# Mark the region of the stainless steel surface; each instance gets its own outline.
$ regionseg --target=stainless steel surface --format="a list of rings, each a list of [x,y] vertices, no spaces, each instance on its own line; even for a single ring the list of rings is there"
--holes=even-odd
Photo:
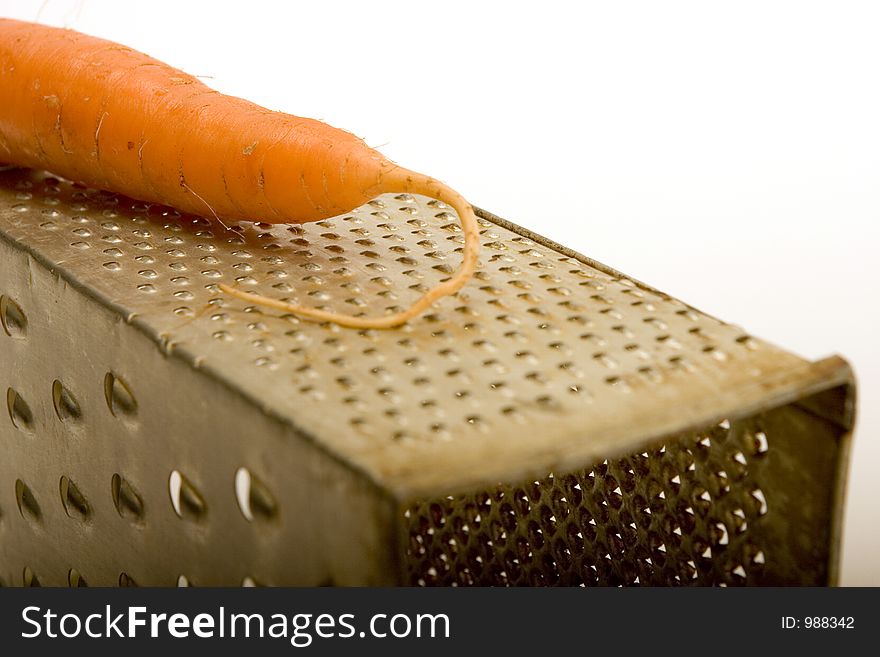
[[[434,200],[388,195],[346,216],[303,226],[244,225],[228,231],[208,220],[82,188],[27,170],[0,171],[0,294],[9,421],[0,430],[4,451],[0,487],[0,572],[7,582],[173,584],[182,573],[195,585],[219,583],[463,583],[678,583],[833,582],[852,403],[851,374],[839,358],[812,364],[606,267],[484,213],[479,274],[460,293],[400,330],[360,331],[313,323],[225,298],[215,285],[220,282],[342,312],[377,313],[404,306],[455,268],[462,242],[455,215]],[[484,490],[489,497],[539,479],[543,493],[515,513],[501,539],[470,528],[454,540],[481,552],[450,552],[447,529]],[[644,570],[644,558],[657,562],[659,524],[632,518],[656,481],[666,492],[653,515],[677,519],[685,546],[669,553],[676,566]],[[580,522],[556,525],[562,505],[574,505],[569,473],[593,497],[568,509],[605,527],[590,556],[565,557],[589,541]],[[701,462],[700,440],[719,426],[730,426]],[[757,430],[769,443],[766,459],[746,454]],[[621,494],[629,513],[601,519],[601,507],[615,504]],[[759,489],[768,507],[758,518],[746,504]],[[608,547],[617,540],[642,547],[625,558]],[[522,544],[535,521],[545,542]],[[749,524],[748,541],[735,533],[740,519]],[[620,483],[630,475],[640,482],[629,490]],[[767,566],[751,568],[758,552]]]

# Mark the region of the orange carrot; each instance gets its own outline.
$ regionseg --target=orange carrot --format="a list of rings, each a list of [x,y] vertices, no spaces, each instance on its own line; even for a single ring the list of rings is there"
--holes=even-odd
[[[350,133],[311,119],[271,111],[244,100],[219,93],[192,76],[127,47],[76,32],[0,18],[0,162],[48,170],[66,178],[142,200],[169,205],[190,213],[212,213],[217,219],[288,223],[311,222],[348,212],[384,192],[419,193],[445,202],[458,212],[465,239],[462,264],[454,275],[427,292],[405,311],[376,318],[349,316],[296,305],[221,285],[222,291],[244,300],[312,318],[358,328],[388,328],[400,325],[426,310],[437,298],[457,292],[470,278],[476,268],[480,237],[473,209],[461,195],[435,179],[397,166]]]

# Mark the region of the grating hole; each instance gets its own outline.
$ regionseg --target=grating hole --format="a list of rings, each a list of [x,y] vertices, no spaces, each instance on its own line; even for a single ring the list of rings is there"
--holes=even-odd
[[[762,431],[756,431],[746,433],[746,446],[751,456],[762,456],[768,452],[768,442],[766,434]]]
[[[20,430],[29,433],[33,433],[33,416],[29,406],[21,396],[13,389],[9,388],[7,391],[7,404],[9,416],[14,426]]]
[[[6,295],[0,296],[0,320],[4,330],[10,337],[19,338],[25,338],[27,331],[27,318],[25,314],[17,303]]]
[[[751,495],[756,511],[759,516],[765,515],[768,511],[768,506],[763,491],[759,488],[755,488],[751,493]]]
[[[23,570],[22,578],[24,587],[40,587],[42,586],[37,576],[29,566],[26,566]]]
[[[181,518],[195,520],[202,518],[206,512],[206,505],[202,496],[194,486],[177,470],[173,470],[169,477],[169,489],[172,505],[176,514]]]
[[[125,381],[111,372],[107,372],[104,378],[104,390],[106,403],[112,414],[117,417],[133,417],[137,411],[137,402],[128,385]]]
[[[69,586],[74,588],[83,587],[88,587],[88,583],[76,569],[71,568],[68,573],[68,582]]]
[[[66,476],[62,476],[59,484],[61,500],[67,515],[72,518],[77,518],[81,520],[87,519],[90,514],[90,507],[85,497],[74,483]]]
[[[37,501],[30,488],[21,479],[17,479],[15,483],[15,490],[17,505],[21,515],[34,521],[39,521],[41,518],[41,510]]]
[[[53,403],[56,414],[60,420],[67,422],[75,422],[81,419],[82,415],[81,409],[77,401],[70,391],[58,380],[54,380],[52,388]]]
[[[133,520],[138,520],[142,518],[144,513],[144,508],[142,498],[123,477],[118,474],[114,474],[111,480],[111,493],[114,505],[120,516]]]
[[[235,491],[240,511],[249,522],[258,519],[268,520],[277,515],[277,505],[273,496],[267,487],[246,468],[242,467],[235,472]]]
[[[121,572],[118,579],[118,585],[121,587],[137,587],[138,585],[136,581],[125,572]]]

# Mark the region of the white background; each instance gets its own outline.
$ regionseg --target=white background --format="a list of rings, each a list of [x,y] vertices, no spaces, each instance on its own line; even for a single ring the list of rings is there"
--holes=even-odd
[[[0,15],[70,27],[130,45],[207,80],[214,87],[276,109],[321,119],[355,133],[403,165],[444,179],[475,204],[565,244],[812,360],[837,352],[854,364],[860,387],[859,424],[853,447],[841,583],[880,586],[880,440],[880,353],[876,336],[880,323],[880,253],[880,5],[868,2],[514,2],[328,2],[136,2],[76,0],[0,0]]]

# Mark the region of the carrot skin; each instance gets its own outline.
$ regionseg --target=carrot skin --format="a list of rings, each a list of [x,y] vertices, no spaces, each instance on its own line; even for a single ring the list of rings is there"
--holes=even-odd
[[[0,18],[0,97],[5,98],[0,114],[2,157],[13,164],[45,169],[92,186],[118,191],[135,198],[171,205],[191,213],[215,215],[223,219],[261,221],[273,223],[311,221],[350,211],[374,196],[384,173],[395,166],[352,134],[314,120],[271,111],[244,100],[217,93],[196,78],[127,47],[71,31]]]

